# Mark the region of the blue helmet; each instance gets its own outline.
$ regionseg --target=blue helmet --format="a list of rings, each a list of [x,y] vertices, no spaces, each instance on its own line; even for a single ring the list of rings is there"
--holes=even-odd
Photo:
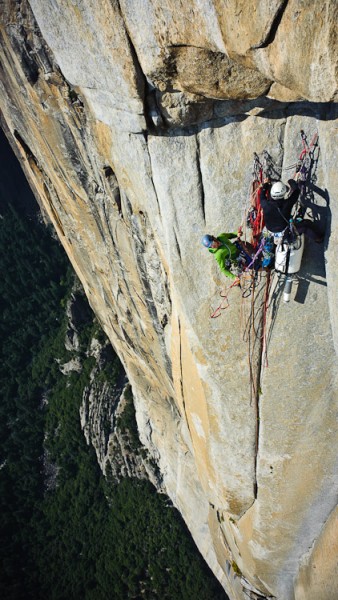
[[[202,243],[205,247],[210,248],[214,240],[214,237],[210,235],[204,235],[204,237],[202,239]]]

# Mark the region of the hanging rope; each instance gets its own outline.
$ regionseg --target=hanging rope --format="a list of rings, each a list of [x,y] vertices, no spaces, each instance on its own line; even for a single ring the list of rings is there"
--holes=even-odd
[[[258,369],[254,358],[257,347],[257,344],[260,340],[260,336],[257,327],[256,318],[259,312],[256,299],[256,278],[251,275],[251,280],[250,285],[251,289],[250,298],[250,302],[246,301],[247,297],[243,292],[240,311],[240,326],[243,341],[247,344],[247,354],[249,378],[250,400],[250,406],[252,405],[252,401],[257,397],[259,382],[259,369]],[[260,318],[258,321],[258,328],[259,326]]]
[[[247,219],[247,223],[252,231],[252,243],[255,250],[258,245],[261,233],[264,226],[264,217],[260,202],[261,187],[263,182],[263,165],[257,153],[254,153],[253,178],[251,185],[250,196],[250,207]]]
[[[268,270],[267,275],[265,291],[263,307],[262,326],[262,362],[266,368],[268,367],[268,363],[267,340],[267,315],[269,299],[270,295],[271,279],[271,272]]]
[[[244,340],[248,347],[248,363],[250,386],[250,405],[253,400],[258,401],[260,390],[261,367],[268,367],[268,312],[272,281],[271,272],[267,269],[264,290],[256,287],[258,272],[254,269],[261,254],[269,250],[267,239],[262,233],[264,226],[264,219],[260,201],[262,185],[265,177],[280,179],[282,168],[276,166],[270,155],[264,151],[262,160],[255,152],[249,196],[250,207],[246,209],[242,224],[238,230],[241,234],[243,223],[252,229],[252,244],[255,251],[249,263],[233,283],[220,293],[222,301],[216,309],[211,312],[211,318],[218,318],[229,305],[228,294],[233,287],[239,286],[241,290],[240,321]],[[301,133],[302,149],[297,162],[283,169],[285,171],[295,169],[294,179],[297,175],[305,190],[307,178],[318,158],[315,153],[319,148],[317,131],[309,143],[303,129]],[[287,227],[294,236],[297,232],[292,221]],[[250,301],[246,300],[250,297]]]
[[[263,237],[260,242],[256,252],[248,266],[245,269],[245,271],[247,271],[251,269],[254,265],[258,257],[263,251],[263,249],[265,244],[265,240]]]
[[[230,286],[229,286],[224,290],[221,291],[219,295],[222,299],[222,301],[218,307],[214,310],[212,312],[210,316],[210,318],[215,318],[219,317],[222,313],[223,310],[227,309],[230,305],[228,298],[228,293],[232,288],[236,286],[240,286],[240,281],[239,277],[237,277]]]

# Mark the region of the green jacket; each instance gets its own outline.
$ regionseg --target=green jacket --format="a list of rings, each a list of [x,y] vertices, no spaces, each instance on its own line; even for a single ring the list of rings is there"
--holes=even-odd
[[[223,244],[217,249],[209,248],[209,252],[213,253],[218,263],[221,270],[226,276],[234,280],[236,277],[226,266],[226,262],[230,260],[233,263],[239,254],[239,250],[237,248],[230,240],[239,237],[234,233],[223,233],[216,237]]]

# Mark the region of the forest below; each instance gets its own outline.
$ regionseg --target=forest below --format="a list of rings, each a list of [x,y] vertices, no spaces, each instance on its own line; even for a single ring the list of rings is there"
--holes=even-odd
[[[59,367],[74,356],[65,347],[67,317],[65,309],[74,285],[75,276],[64,252],[52,231],[43,223],[36,203],[5,138],[1,135],[0,200],[1,313],[0,317],[1,339],[0,381],[1,399],[0,432],[1,446],[0,469],[1,536],[0,555],[0,596],[6,600],[41,599],[108,600],[134,598],[184,600],[225,600],[226,595],[200,555],[179,513],[164,494],[158,494],[150,482],[127,478],[118,483],[102,476],[93,448],[87,445],[80,425],[79,408],[93,368],[93,357],[89,355],[88,348],[93,336],[105,337],[89,307],[79,329],[81,372],[62,373]],[[101,372],[102,382],[114,383],[123,368],[112,350],[110,367]],[[120,426],[137,431],[131,395],[125,419],[121,419]]]

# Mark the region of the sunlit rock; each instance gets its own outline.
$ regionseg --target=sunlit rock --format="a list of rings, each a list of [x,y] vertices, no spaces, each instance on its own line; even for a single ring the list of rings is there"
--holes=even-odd
[[[82,282],[91,305],[124,364],[134,394],[140,438],[160,468],[165,489],[182,514],[201,552],[232,599],[244,600],[249,593],[286,600],[333,600],[338,583],[331,554],[337,489],[336,442],[338,316],[337,311],[337,167],[336,42],[337,5],[335,1],[305,3],[301,0],[265,2],[215,1],[176,3],[151,0],[110,2],[55,0],[23,0],[19,4],[4,0],[1,15],[1,123],[20,158],[31,185],[58,234]],[[317,132],[319,142],[312,166],[308,211],[326,231],[324,245],[307,240],[301,270],[289,304],[281,302],[281,281],[273,274],[267,296],[268,276],[260,273],[254,292],[236,288],[228,292],[229,308],[223,302],[229,282],[219,273],[216,262],[201,244],[202,234],[237,230],[246,214],[255,151],[261,158],[267,150],[276,171],[285,181],[292,176],[303,146],[299,130],[305,131],[309,144]],[[220,318],[209,318],[221,304]],[[263,327],[263,306],[269,304]]]

